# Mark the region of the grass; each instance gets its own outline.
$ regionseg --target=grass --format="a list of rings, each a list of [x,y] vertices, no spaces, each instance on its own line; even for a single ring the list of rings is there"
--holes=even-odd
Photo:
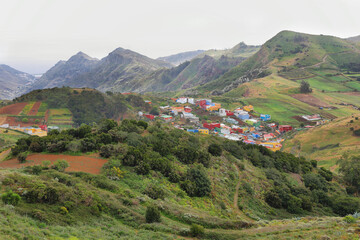
[[[54,115],[58,116],[65,115],[70,115],[72,114],[68,108],[62,108],[58,109],[50,109],[50,113],[49,111],[50,116],[56,116]]]
[[[23,133],[16,131],[13,130],[0,128],[0,152],[5,149],[10,147],[15,144],[17,140],[23,137],[28,136],[24,133]],[[6,134],[6,130],[8,131]]]
[[[336,170],[336,163],[345,153],[354,154],[360,154],[360,138],[353,135],[349,128],[360,129],[360,120],[355,120],[355,118],[349,117],[345,118],[337,119],[325,125],[312,129],[299,132],[299,133],[292,138],[287,140],[284,145],[283,150],[289,152],[296,154],[299,154],[309,159],[314,159],[318,161],[320,166],[323,166],[329,169]],[[349,123],[352,119],[355,123]],[[357,116],[360,117],[359,113]]]
[[[348,82],[345,84],[346,86],[356,90],[356,91],[360,91],[360,82],[350,81],[352,82]]]
[[[315,78],[306,79],[306,80],[310,85],[313,88],[315,88],[319,90],[323,90],[329,92],[347,91],[351,91],[351,89],[342,84],[338,83],[339,82],[329,80],[319,77],[313,77]]]

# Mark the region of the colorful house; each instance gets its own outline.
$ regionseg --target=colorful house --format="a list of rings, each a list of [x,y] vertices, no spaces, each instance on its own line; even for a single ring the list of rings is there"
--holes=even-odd
[[[187,132],[197,133],[200,131],[197,129],[187,129]]]
[[[248,112],[250,112],[254,110],[253,106],[251,105],[247,106],[244,106],[243,109]]]
[[[164,114],[160,116],[161,119],[166,121],[170,121],[174,118],[173,117],[169,115],[164,115]]]
[[[246,120],[250,118],[250,115],[246,112],[244,113],[240,113],[236,115],[238,118],[242,120]]]
[[[267,121],[271,120],[271,115],[267,114],[262,114],[261,113],[260,118],[262,121]]]
[[[192,110],[192,108],[187,106],[185,108],[184,106],[184,111],[188,113],[190,113]]]
[[[208,135],[209,133],[209,129],[203,128],[202,128],[198,129],[198,131],[199,133]]]
[[[214,130],[216,128],[220,128],[220,126],[221,128],[220,123],[203,123],[203,127],[208,129],[210,130]]]
[[[144,114],[145,117],[151,120],[152,120],[156,117],[154,115],[150,114]]]
[[[152,102],[148,100],[145,100],[145,104],[146,103],[150,105],[152,104]]]
[[[206,105],[206,110],[209,111],[217,111],[221,108],[221,104],[219,103],[210,103],[210,105]]]
[[[281,133],[291,131],[293,129],[292,126],[288,125],[279,125],[279,130]]]
[[[187,98],[185,97],[181,97],[177,99],[176,102],[182,104],[188,103],[187,102]]]

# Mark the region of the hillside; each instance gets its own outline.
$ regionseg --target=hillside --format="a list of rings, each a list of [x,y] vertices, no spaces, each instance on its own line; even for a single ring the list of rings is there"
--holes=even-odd
[[[220,50],[214,49],[209,50],[205,51],[199,55],[198,56],[198,57],[202,57],[206,55],[210,56],[214,58],[220,58],[221,56],[234,57],[240,57],[247,58],[255,54],[261,47],[262,46],[248,45],[243,42],[240,42],[240,43],[229,49]]]
[[[130,91],[143,92],[154,92],[177,91],[194,87],[204,84],[219,77],[230,69],[242,62],[246,58],[235,58],[222,56],[221,58],[215,59],[206,55],[201,58],[196,58],[190,61],[183,63],[176,67],[169,69],[163,69],[156,71],[144,78],[142,78],[137,81],[131,86]]]
[[[196,57],[200,54],[204,52],[204,50],[198,50],[194,51],[189,51],[171,55],[157,58],[157,60],[159,60],[167,62],[174,65],[175,66],[177,66],[184,62],[189,61]]]
[[[31,118],[39,117],[41,120],[45,118],[46,124],[55,125],[66,125],[70,127],[73,125],[78,126],[84,123],[91,124],[89,123],[98,122],[103,118],[108,118],[119,119],[126,115],[132,115],[141,110],[145,110],[149,108],[149,105],[145,103],[141,96],[135,95],[131,95],[125,96],[119,93],[117,94],[105,94],[99,91],[92,89],[74,89],[67,87],[57,88],[39,90],[35,90],[29,93],[14,99],[13,103],[18,104],[23,104],[18,111],[13,113],[11,112],[8,118],[13,118],[13,115],[18,115],[24,117],[21,115],[29,115],[23,111],[29,105],[39,102],[43,105],[42,114],[38,114]],[[10,109],[13,105],[9,105]],[[30,110],[31,106],[27,108]]]
[[[359,43],[360,41],[360,35],[358,36],[352,37],[345,39],[347,40],[355,43]]]
[[[314,159],[318,161],[320,166],[323,166],[334,171],[338,169],[337,161],[347,154],[354,155],[360,155],[360,136],[356,136],[353,131],[360,129],[360,123],[359,114],[353,117],[349,117],[337,119],[323,126],[307,130],[303,130],[285,142],[283,149],[284,151],[293,153],[298,156],[303,156],[309,159]]]
[[[125,49],[117,48],[107,56],[100,60],[94,59],[81,52],[73,56],[67,61],[61,61],[43,75],[37,83],[31,87],[34,89],[40,89],[52,87],[60,87],[64,86],[75,87],[82,87],[95,88],[104,92],[109,90],[114,91],[127,91],[125,85],[130,84],[135,79],[141,77],[161,68],[170,67],[170,64],[160,61],[151,59],[135,52]]]
[[[222,89],[223,93],[237,87],[241,83],[267,75],[264,69],[269,69],[290,80],[303,79],[314,77],[312,70],[316,70],[325,69],[335,76],[340,75],[345,72],[356,72],[360,59],[360,48],[357,46],[345,40],[331,36],[317,35],[312,35],[287,31],[282,31],[274,37],[266,42],[257,53],[219,78],[208,84],[203,88],[207,90],[217,90]],[[347,90],[356,89],[357,85],[352,87],[346,86]],[[321,73],[316,74],[321,76]]]
[[[286,153],[269,151],[265,148],[210,136],[194,135],[159,122],[147,124],[143,121],[125,120],[119,124],[110,120],[105,120],[98,124],[53,133],[43,138],[32,137],[19,141],[12,151],[12,156],[22,156],[29,151],[28,160],[22,164],[15,160],[7,160],[0,163],[1,193],[7,197],[0,204],[1,213],[0,234],[10,239],[30,234],[35,238],[64,238],[109,239],[120,238],[143,239],[167,239],[195,237],[206,239],[251,239],[293,237],[299,234],[309,237],[328,235],[345,234],[352,225],[345,222],[339,217],[357,211],[360,206],[359,199],[346,194],[344,189],[330,172],[316,167],[313,163]],[[75,161],[69,161],[70,167],[63,161],[35,162],[40,165],[17,170],[13,169],[26,165],[33,165],[33,155],[44,160],[58,154],[61,159],[94,157],[108,161],[96,167],[102,170],[100,174],[86,173],[86,165],[75,165]],[[7,163],[17,162],[16,166]],[[11,202],[12,207],[4,204]]]
[[[6,99],[10,100],[22,94],[27,90],[28,86],[36,81],[36,78],[32,75],[22,72],[3,64],[0,64],[0,99]]]

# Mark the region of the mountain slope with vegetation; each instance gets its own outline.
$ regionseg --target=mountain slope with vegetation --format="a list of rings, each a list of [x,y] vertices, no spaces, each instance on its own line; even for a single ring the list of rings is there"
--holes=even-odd
[[[2,202],[0,206],[3,221],[0,221],[2,235],[11,238],[20,238],[30,233],[33,237],[64,238],[113,239],[118,238],[147,239],[152,238],[171,239],[185,237],[200,237],[206,239],[234,239],[245,238],[250,239],[285,236],[291,236],[302,230],[307,235],[317,235],[309,229],[329,229],[341,218],[327,218],[326,216],[343,216],[359,210],[360,200],[347,194],[330,171],[316,167],[316,162],[310,162],[286,153],[270,151],[264,147],[246,144],[209,136],[196,136],[179,129],[156,122],[149,125],[145,121],[123,120],[119,125],[113,120],[104,120],[97,125],[83,125],[77,129],[66,130],[61,132],[53,131],[46,137],[30,137],[20,140],[12,150],[12,154],[20,159],[27,158],[26,153],[35,154],[41,152],[79,154],[93,154],[97,152],[104,158],[108,159],[100,176],[78,172],[67,172],[67,163],[61,160],[51,166],[45,163],[41,165],[18,170],[4,169],[0,171]],[[297,217],[296,220],[277,221],[281,219]],[[319,224],[316,217],[321,217],[325,222]],[[336,231],[346,232],[347,226]],[[337,234],[334,230],[325,234]]]
[[[199,55],[205,51],[203,50],[195,50],[197,51],[192,51],[184,52],[176,54],[170,55],[171,56],[161,57],[157,58],[157,60],[165,61],[174,65],[177,66],[187,61],[191,61],[191,60]]]
[[[47,104],[47,107],[56,109],[67,108],[71,111],[75,125],[80,125],[83,123],[89,124],[94,122],[98,122],[103,118],[121,119],[124,115],[131,115],[140,110],[149,110],[149,105],[145,103],[142,97],[137,95],[129,95],[125,96],[120,93],[113,93],[106,94],[96,90],[87,88],[81,89],[74,89],[67,87],[57,88],[38,90],[33,91],[20,97],[14,99],[13,103],[22,102],[41,101]]]
[[[67,61],[61,61],[43,75],[37,83],[32,86],[32,89],[41,89],[46,88],[67,86],[72,87],[81,87],[95,88],[105,92],[106,90],[119,91],[127,91],[126,83],[127,84],[131,85],[131,81],[137,78],[142,77],[158,69],[163,68],[170,67],[171,65],[162,61],[154,60],[132,51],[125,49],[117,48],[107,56],[100,60],[94,59],[81,52],[73,56]]]
[[[34,83],[36,80],[35,76],[22,72],[3,64],[0,64],[0,99],[5,99],[10,100],[22,94],[26,91],[30,84]]]
[[[212,80],[217,78],[244,60],[246,58],[235,58],[222,56],[221,58],[215,59],[206,55],[201,58],[196,58],[190,61],[183,63],[176,67],[169,69],[163,69],[156,71],[144,78],[140,79],[133,84],[129,91],[142,92],[155,92],[178,91],[202,85]]]

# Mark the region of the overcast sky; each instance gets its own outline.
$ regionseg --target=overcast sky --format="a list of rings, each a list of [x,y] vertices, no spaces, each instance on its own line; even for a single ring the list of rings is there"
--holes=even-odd
[[[356,0],[240,0],[117,0],[0,0],[0,64],[6,64],[23,71],[31,73],[43,73],[60,60],[66,60],[77,52],[82,51],[93,57],[102,58],[117,47],[127,48],[153,58],[174,54],[180,52],[201,49],[220,49],[229,48],[242,41],[248,44],[262,44],[281,30],[291,30],[308,33],[333,35],[341,37],[347,37],[360,35],[360,1]]]

